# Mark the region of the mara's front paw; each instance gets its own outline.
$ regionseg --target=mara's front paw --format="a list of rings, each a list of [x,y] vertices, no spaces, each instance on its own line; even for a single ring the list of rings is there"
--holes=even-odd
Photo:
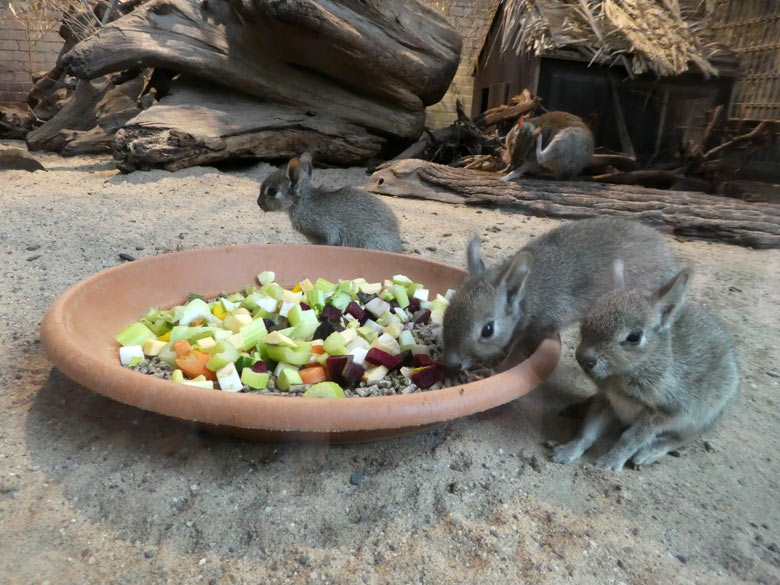
[[[578,441],[571,441],[571,442],[561,445],[556,446],[553,450],[552,459],[553,462],[563,464],[567,464],[577,460],[581,457],[583,450]]]
[[[594,466],[598,468],[604,469],[615,472],[621,472],[626,462],[626,460],[622,457],[616,456],[610,452],[609,452],[594,461]]]
[[[507,182],[511,180],[512,180],[513,176],[510,174],[504,176],[499,179],[500,182]]]

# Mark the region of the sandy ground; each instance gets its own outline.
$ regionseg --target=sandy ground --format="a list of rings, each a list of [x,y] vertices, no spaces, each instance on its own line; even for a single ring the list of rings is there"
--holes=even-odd
[[[113,402],[69,381],[49,365],[40,348],[39,326],[44,311],[56,296],[86,276],[121,262],[119,252],[142,257],[180,249],[233,244],[303,241],[283,214],[261,214],[255,204],[258,183],[273,167],[263,164],[224,171],[211,168],[118,175],[109,159],[40,157],[50,172],[7,171],[0,174],[0,251],[3,260],[0,383],[0,582],[7,584],[287,583],[381,584],[525,583],[626,584],[780,584],[780,446],[778,325],[780,318],[780,253],[699,242],[673,241],[681,257],[697,266],[692,296],[715,312],[735,335],[743,374],[742,394],[715,430],[681,453],[648,468],[616,474],[595,470],[584,461],[564,467],[550,462],[546,441],[568,439],[576,423],[557,414],[560,406],[592,391],[573,359],[572,334],[565,335],[564,359],[548,383],[515,403],[411,437],[363,445],[262,444],[199,433],[188,425]],[[494,262],[559,222],[417,200],[390,200],[401,222],[405,252],[463,266],[465,245],[472,233],[483,235],[485,257]],[[363,183],[364,169],[317,171],[315,181]],[[351,485],[351,474],[364,473],[362,484]]]

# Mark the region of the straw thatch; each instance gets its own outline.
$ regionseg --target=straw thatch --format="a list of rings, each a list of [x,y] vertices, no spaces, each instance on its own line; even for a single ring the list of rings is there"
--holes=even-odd
[[[661,77],[681,74],[689,70],[692,65],[707,77],[719,74],[711,59],[724,50],[713,41],[708,26],[716,4],[715,0],[504,0],[499,32],[501,51],[531,52],[537,56],[559,49],[573,49],[595,62],[622,64],[631,75],[652,72]]]

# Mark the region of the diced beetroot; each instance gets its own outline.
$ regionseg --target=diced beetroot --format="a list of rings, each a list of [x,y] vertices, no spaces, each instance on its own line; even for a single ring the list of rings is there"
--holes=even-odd
[[[426,309],[414,318],[414,324],[420,324],[424,325],[428,323],[430,319],[431,313],[430,309]]]
[[[433,365],[434,363],[430,356],[426,354],[418,354],[413,356],[412,363],[412,367],[423,367]]]
[[[363,320],[366,313],[366,311],[359,306],[357,302],[351,301],[344,311],[351,315],[359,321]]]
[[[250,367],[253,372],[260,373],[264,373],[268,371],[268,365],[263,361],[258,361]]]
[[[394,312],[394,309],[399,308],[401,308],[400,307],[399,303],[395,300],[393,300],[389,302],[391,312]]]
[[[274,321],[270,319],[266,318],[262,318],[267,330],[270,331],[275,325]]]
[[[304,302],[300,302],[300,306],[302,310],[310,310],[310,306],[306,303]]]
[[[366,322],[370,319],[371,315],[366,311],[364,311],[363,317],[359,319],[359,322],[361,326],[365,325]]]
[[[361,303],[364,307],[367,303],[377,296],[376,294],[367,294],[359,291],[357,294],[358,298]]]
[[[350,387],[357,385],[360,381],[364,372],[364,368],[358,364],[351,360],[350,360],[345,367],[342,373],[342,377],[345,385]]]
[[[352,355],[343,355],[341,356],[331,356],[326,359],[326,367],[328,380],[341,384],[343,381],[342,373],[347,365],[352,362]]]
[[[398,357],[400,362],[399,367],[404,366],[411,366],[413,362],[414,355],[411,350],[406,350],[401,352]]]
[[[409,304],[406,308],[406,310],[412,313],[414,313],[420,310],[420,300],[414,297],[411,297],[407,300],[409,300]]]
[[[445,369],[439,365],[433,364],[413,373],[411,377],[412,382],[422,389],[426,389],[438,382],[445,380]]]
[[[331,321],[338,322],[342,315],[342,311],[339,309],[330,305],[323,306],[320,316],[320,320],[326,320]]]
[[[327,320],[323,320],[320,324],[315,331],[313,335],[313,339],[326,339],[329,335],[335,331],[343,331],[344,327],[337,321],[335,322]]]
[[[382,365],[392,371],[401,366],[399,356],[395,356],[377,348],[370,348],[364,360],[375,365]]]

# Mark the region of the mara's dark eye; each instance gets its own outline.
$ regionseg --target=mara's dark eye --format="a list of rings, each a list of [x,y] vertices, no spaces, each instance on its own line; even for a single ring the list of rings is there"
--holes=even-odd
[[[642,330],[637,330],[629,333],[625,340],[628,344],[638,344],[642,339],[643,334]]]
[[[481,336],[486,339],[492,337],[492,336],[494,332],[494,322],[491,321],[486,324],[483,328],[481,332]]]
[[[278,193],[279,192],[277,188],[275,187],[269,187],[266,192],[267,196],[271,197],[275,197]]]

